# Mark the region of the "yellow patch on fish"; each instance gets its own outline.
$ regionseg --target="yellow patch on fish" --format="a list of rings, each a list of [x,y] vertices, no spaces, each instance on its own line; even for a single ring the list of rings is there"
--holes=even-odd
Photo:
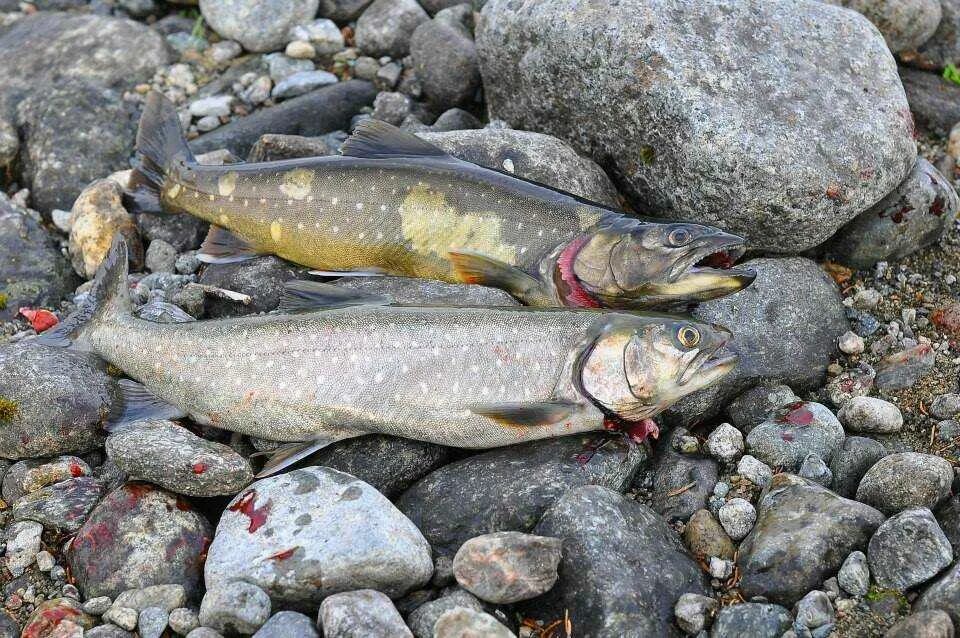
[[[221,225],[225,225],[229,223],[229,219],[228,215],[224,214],[220,214],[218,219]]]
[[[402,234],[405,240],[410,241],[414,251],[421,253],[432,253],[445,257],[450,250],[470,250],[512,265],[517,263],[517,246],[504,243],[501,233],[501,221],[493,212],[488,216],[472,214],[462,215],[454,208],[446,204],[444,195],[423,185],[412,188],[399,208]]]
[[[276,242],[280,241],[282,234],[282,228],[279,220],[275,220],[271,223],[270,230],[271,238]]]
[[[309,195],[314,175],[312,171],[305,169],[295,169],[284,176],[280,189],[284,194],[293,199],[300,200],[304,199]]]
[[[238,177],[237,172],[229,172],[222,175],[218,178],[218,191],[220,195],[226,197],[232,194],[236,188]]]
[[[175,199],[179,195],[181,191],[181,187],[179,183],[173,183],[168,189],[167,194],[170,199]]]

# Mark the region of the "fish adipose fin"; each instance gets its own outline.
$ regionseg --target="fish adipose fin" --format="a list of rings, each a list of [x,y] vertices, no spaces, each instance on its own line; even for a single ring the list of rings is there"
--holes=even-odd
[[[216,264],[240,262],[255,258],[261,254],[250,244],[246,240],[230,231],[215,225],[211,225],[197,255],[198,259],[203,262]]]
[[[430,157],[453,158],[438,147],[381,120],[370,119],[358,124],[353,133],[343,144],[340,150],[342,155],[360,158],[379,159],[419,157]]]
[[[269,458],[261,470],[256,476],[257,479],[267,477],[287,468],[310,455],[338,441],[356,436],[352,435],[344,436],[319,437],[308,441],[285,444],[270,454]]]
[[[506,403],[477,405],[470,408],[472,413],[489,418],[504,425],[513,426],[537,426],[554,424],[568,418],[580,408],[580,404],[563,401],[556,401],[552,402],[524,403]]]
[[[137,165],[132,171],[129,189],[122,200],[130,212],[162,212],[160,204],[160,190],[167,174],[176,161],[194,163],[195,159],[188,146],[180,125],[179,117],[173,104],[159,92],[154,91],[148,95],[143,113],[141,117],[136,141]]]
[[[120,379],[117,384],[119,391],[119,396],[113,405],[105,427],[108,432],[115,432],[134,422],[146,419],[174,419],[186,417],[186,412],[168,403],[155,395],[143,385],[130,379]]]
[[[495,259],[475,253],[464,251],[449,251],[448,256],[453,266],[454,272],[463,283],[484,285],[500,288],[510,293],[526,304],[530,302],[542,295],[540,282],[530,274],[520,269]]]
[[[54,327],[40,334],[37,338],[37,342],[47,346],[62,347],[69,346],[82,336],[85,330],[105,320],[132,312],[127,283],[128,265],[128,257],[127,244],[119,232],[115,237],[108,253],[100,265],[88,295],[81,303],[76,311]]]
[[[285,283],[279,306],[279,310],[284,313],[296,313],[339,308],[362,305],[387,305],[391,303],[392,299],[379,295],[373,295],[344,288],[331,284],[302,280],[292,280]]]

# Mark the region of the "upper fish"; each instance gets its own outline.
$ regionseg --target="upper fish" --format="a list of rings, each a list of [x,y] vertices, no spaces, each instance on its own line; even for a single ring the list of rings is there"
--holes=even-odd
[[[745,252],[743,238],[700,224],[642,221],[557,189],[452,157],[435,146],[383,122],[372,119],[360,124],[336,156],[217,166],[199,165],[187,146],[173,104],[156,91],[148,96],[137,136],[138,164],[125,200],[131,210],[151,212],[187,212],[213,224],[199,256],[207,262],[237,261],[269,253],[328,274],[389,274],[488,285],[502,288],[527,305],[642,309],[683,306],[737,292],[754,281],[754,271],[730,265]]]

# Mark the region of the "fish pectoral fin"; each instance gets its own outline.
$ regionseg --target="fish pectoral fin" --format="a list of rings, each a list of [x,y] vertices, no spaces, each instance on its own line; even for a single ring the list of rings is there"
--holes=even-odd
[[[467,251],[450,251],[448,255],[457,276],[463,283],[484,285],[500,288],[512,294],[522,301],[526,301],[537,294],[541,287],[539,280],[523,270],[493,258]]]
[[[230,231],[215,225],[211,225],[207,235],[201,246],[197,256],[200,261],[207,263],[233,263],[253,259],[261,254],[246,240]]]
[[[473,406],[469,409],[475,414],[486,417],[505,425],[512,426],[537,426],[554,424],[568,418],[583,406],[579,403],[566,401],[550,401],[545,402],[482,404]]]
[[[392,301],[389,297],[374,295],[343,288],[332,284],[302,280],[289,280],[284,285],[284,289],[278,308],[282,313],[296,313],[339,308],[362,305],[389,305]]]
[[[288,443],[278,448],[270,454],[261,471],[254,477],[258,479],[272,475],[302,460],[315,452],[336,442],[356,435],[347,436],[340,436],[318,437],[307,441]]]
[[[316,276],[329,277],[379,277],[388,274],[384,270],[374,267],[370,267],[362,270],[341,271],[323,270],[309,270],[308,274]]]
[[[129,379],[122,379],[117,382],[119,395],[114,402],[104,427],[109,432],[115,432],[136,421],[147,419],[171,419],[182,418],[186,416],[186,412],[158,397],[140,383]]]
[[[454,159],[449,154],[436,146],[381,120],[369,119],[357,125],[353,133],[342,145],[340,151],[342,155],[360,158],[380,159],[408,157],[437,157]]]

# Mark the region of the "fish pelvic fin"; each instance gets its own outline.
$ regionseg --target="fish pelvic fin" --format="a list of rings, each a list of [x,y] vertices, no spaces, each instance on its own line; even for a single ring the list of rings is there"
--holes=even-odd
[[[186,417],[186,412],[168,403],[155,395],[143,385],[130,379],[122,379],[117,382],[118,395],[112,407],[104,428],[111,433],[127,428],[133,423],[147,419],[174,419]]]
[[[179,117],[173,104],[159,92],[153,91],[147,96],[145,108],[141,117],[136,142],[137,165],[131,173],[129,190],[124,194],[123,203],[131,213],[142,212],[157,213],[162,212],[160,201],[160,190],[164,181],[176,162],[192,163],[196,161],[188,146],[180,125]]]
[[[503,289],[527,305],[551,305],[548,303],[544,304],[546,298],[541,281],[523,270],[493,258],[467,251],[450,251],[448,255],[456,275],[461,282],[495,287]]]
[[[132,310],[127,283],[128,265],[128,250],[126,241],[119,232],[115,237],[108,253],[99,266],[89,293],[76,310],[64,320],[52,328],[40,334],[37,338],[39,344],[57,347],[66,347],[79,340],[90,327],[116,317],[131,314]]]
[[[357,125],[353,133],[342,145],[340,151],[342,155],[360,158],[379,159],[421,157],[454,158],[436,146],[381,120],[369,119]]]
[[[358,436],[360,433],[332,436],[323,436],[306,441],[289,443],[280,447],[271,454],[261,470],[254,478],[258,479],[273,475],[291,466],[318,451],[338,441]]]
[[[501,424],[516,427],[525,427],[550,425],[567,419],[582,407],[579,403],[564,401],[549,401],[547,402],[513,403],[481,404],[473,406],[469,409],[475,414],[489,418]]]
[[[278,309],[283,313],[295,313],[334,309],[362,305],[388,305],[393,301],[385,296],[369,294],[340,287],[332,284],[296,279],[285,282],[284,289]]]
[[[231,263],[245,261],[256,257],[262,254],[251,245],[248,241],[232,232],[219,226],[211,225],[197,255],[198,260],[207,263]]]

